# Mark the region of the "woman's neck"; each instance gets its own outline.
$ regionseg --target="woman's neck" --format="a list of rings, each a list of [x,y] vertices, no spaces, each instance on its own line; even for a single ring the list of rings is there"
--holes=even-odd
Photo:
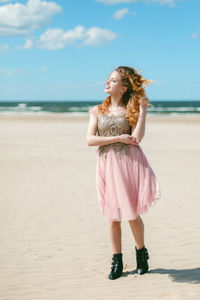
[[[122,98],[120,96],[116,97],[118,96],[111,96],[111,105],[110,103],[111,107],[115,108],[119,107],[123,107],[124,106],[122,102]]]

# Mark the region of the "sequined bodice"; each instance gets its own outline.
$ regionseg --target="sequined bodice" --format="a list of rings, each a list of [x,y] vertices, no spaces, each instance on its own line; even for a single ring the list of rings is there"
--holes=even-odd
[[[131,127],[125,117],[125,112],[121,112],[117,114],[111,113],[110,113],[106,115],[98,115],[98,135],[101,136],[115,136],[125,134],[131,134]],[[129,146],[128,144],[117,142],[119,143],[114,143],[107,145],[99,146],[99,155],[105,154],[105,157],[107,153],[110,148],[113,148],[117,156],[120,158],[121,151],[128,155],[129,151]]]
[[[117,115],[112,114],[106,115],[99,115],[98,118],[98,135],[101,136],[115,136],[123,134],[129,134],[130,132],[130,126],[128,122],[125,118],[125,113],[121,113]]]

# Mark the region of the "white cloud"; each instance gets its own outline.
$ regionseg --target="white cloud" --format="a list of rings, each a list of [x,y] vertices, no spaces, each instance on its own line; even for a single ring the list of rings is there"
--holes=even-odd
[[[16,74],[20,75],[18,74],[25,74],[25,71],[23,70],[18,69],[14,70],[10,69],[1,69],[0,67],[0,75],[5,76],[11,76]]]
[[[3,52],[11,50],[11,47],[9,45],[5,44],[4,45],[0,45],[0,52]]]
[[[56,14],[61,13],[62,9],[59,5],[54,2],[48,1],[50,2],[39,0],[29,0],[25,5],[20,3],[10,4],[0,6],[0,36],[10,36],[25,35],[29,34],[33,31],[43,26]]]
[[[23,47],[21,48],[25,49],[29,49],[33,48],[34,44],[34,40],[30,38],[28,39],[27,39]]]
[[[43,65],[40,69],[41,72],[47,72],[48,71],[48,67],[44,66]]]
[[[111,32],[111,31],[107,29],[103,29],[96,27],[91,27],[87,32],[87,38],[85,39],[83,44],[86,45],[96,47],[94,46],[98,46],[107,42],[109,42],[115,39],[118,36],[113,32]]]
[[[124,9],[121,9],[115,12],[113,16],[113,18],[117,20],[122,19],[125,15],[129,14],[129,10],[126,8],[122,8]]]
[[[200,35],[198,33],[194,32],[191,36],[192,39],[196,39],[200,38]]]
[[[3,3],[11,2],[13,0],[0,0],[0,4]]]
[[[73,29],[65,31],[59,28],[51,29],[46,30],[40,37],[36,42],[31,39],[27,39],[24,46],[21,48],[25,49],[29,49],[34,47],[39,48],[50,50],[57,50],[62,49],[77,42],[81,42],[84,45],[95,47],[111,41],[117,38],[117,34],[109,30],[96,27],[92,27],[87,30],[82,26],[78,26]]]
[[[175,1],[178,1],[176,0],[96,0],[96,2],[104,3],[105,4],[112,5],[122,3],[136,3],[140,2],[153,3],[166,4],[170,6],[171,7],[173,7],[175,5]]]
[[[41,48],[51,50],[56,50],[64,48],[76,42],[76,41],[84,39],[86,32],[85,28],[81,26],[78,26],[72,30],[64,31],[63,30],[58,28],[56,29],[49,29],[42,34],[38,42],[38,47]]]

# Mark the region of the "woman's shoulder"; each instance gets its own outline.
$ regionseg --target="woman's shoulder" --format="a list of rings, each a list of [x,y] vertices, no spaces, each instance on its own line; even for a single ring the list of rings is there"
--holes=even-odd
[[[89,113],[95,116],[97,116],[99,113],[99,108],[98,110],[99,105],[95,105],[93,106],[89,109]]]

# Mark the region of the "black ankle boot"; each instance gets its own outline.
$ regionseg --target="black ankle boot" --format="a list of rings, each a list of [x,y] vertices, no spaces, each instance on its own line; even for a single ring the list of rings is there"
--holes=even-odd
[[[137,268],[137,272],[139,275],[143,275],[143,274],[147,273],[147,272],[149,268],[148,262],[147,260],[149,259],[149,255],[147,250],[144,246],[142,249],[137,250],[137,249],[135,246],[136,254]]]
[[[109,279],[116,279],[120,277],[122,273],[123,268],[122,253],[118,253],[120,254],[113,254],[112,261],[111,271],[109,275]]]

